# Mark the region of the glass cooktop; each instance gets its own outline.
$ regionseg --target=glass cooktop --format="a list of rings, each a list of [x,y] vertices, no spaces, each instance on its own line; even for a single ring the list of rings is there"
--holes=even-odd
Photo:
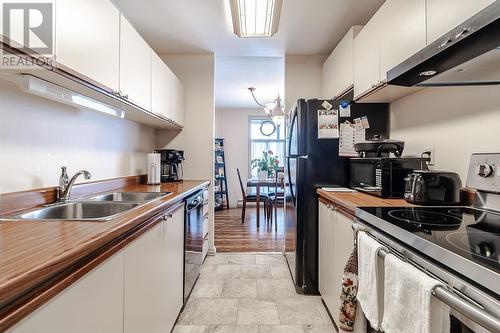
[[[361,209],[366,212],[429,241],[454,253],[496,272],[500,274],[500,213],[465,207],[370,207]]]

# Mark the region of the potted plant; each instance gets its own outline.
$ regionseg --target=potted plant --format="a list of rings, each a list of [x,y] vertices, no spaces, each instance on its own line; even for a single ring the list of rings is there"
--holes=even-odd
[[[279,160],[276,158],[271,150],[267,151],[264,151],[261,158],[251,160],[251,165],[252,169],[258,168],[258,179],[264,179],[271,178],[278,169],[279,164]]]

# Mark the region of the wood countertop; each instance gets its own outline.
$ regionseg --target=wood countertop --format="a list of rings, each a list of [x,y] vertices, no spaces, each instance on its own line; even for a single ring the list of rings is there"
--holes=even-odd
[[[90,257],[106,259],[102,254],[104,248],[115,247],[114,253],[118,251],[113,243],[137,229],[152,217],[175,205],[194,192],[209,185],[209,181],[186,180],[182,182],[170,183],[154,186],[128,181],[117,187],[117,181],[113,179],[115,187],[106,189],[105,191],[152,192],[173,192],[169,195],[140,205],[135,208],[108,221],[102,222],[67,221],[0,221],[0,332],[20,319],[18,308],[32,304],[31,308],[22,310],[24,316],[48,300],[51,296],[43,295],[45,290],[65,279],[80,268],[79,263]],[[75,193],[89,195],[94,187],[104,193],[104,187],[97,182],[92,186],[82,184],[79,191],[75,184]],[[12,197],[19,198],[23,197],[18,193],[1,195],[6,197],[5,202],[14,201]],[[32,301],[44,296],[43,302]],[[65,288],[78,278],[74,278],[70,283],[65,283]],[[33,193],[23,192],[29,196],[33,197]],[[41,291],[36,289],[44,284]],[[44,189],[45,194],[50,190]],[[99,263],[93,262],[94,267]],[[12,317],[13,313],[18,315]]]
[[[355,214],[356,207],[372,207],[395,206],[414,206],[403,199],[387,199],[359,192],[352,192],[348,193],[342,192],[328,192],[322,189],[318,189],[317,192],[319,197],[326,201],[339,207],[346,212],[354,216]]]

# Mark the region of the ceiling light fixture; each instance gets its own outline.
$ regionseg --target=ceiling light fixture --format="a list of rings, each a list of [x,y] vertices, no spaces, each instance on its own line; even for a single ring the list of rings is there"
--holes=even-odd
[[[278,28],[282,5],[282,0],[230,0],[231,13],[232,17],[234,33],[241,38],[271,37],[277,32]]]
[[[283,118],[285,115],[284,110],[281,104],[281,99],[278,93],[278,97],[272,102],[271,102],[263,104],[258,101],[256,97],[254,91],[255,93],[256,88],[252,87],[248,88],[248,89],[257,105],[258,105],[263,108],[266,114],[270,119],[275,124],[280,122],[280,118]]]

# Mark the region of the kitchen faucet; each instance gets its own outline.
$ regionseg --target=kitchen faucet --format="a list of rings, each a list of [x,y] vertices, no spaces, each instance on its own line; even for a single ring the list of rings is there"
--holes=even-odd
[[[82,174],[86,180],[90,179],[91,175],[88,171],[84,170],[78,171],[70,180],[67,173],[67,169],[64,165],[61,169],[61,175],[59,180],[58,197],[58,202],[64,202],[69,201],[70,197],[70,193],[75,181]]]

